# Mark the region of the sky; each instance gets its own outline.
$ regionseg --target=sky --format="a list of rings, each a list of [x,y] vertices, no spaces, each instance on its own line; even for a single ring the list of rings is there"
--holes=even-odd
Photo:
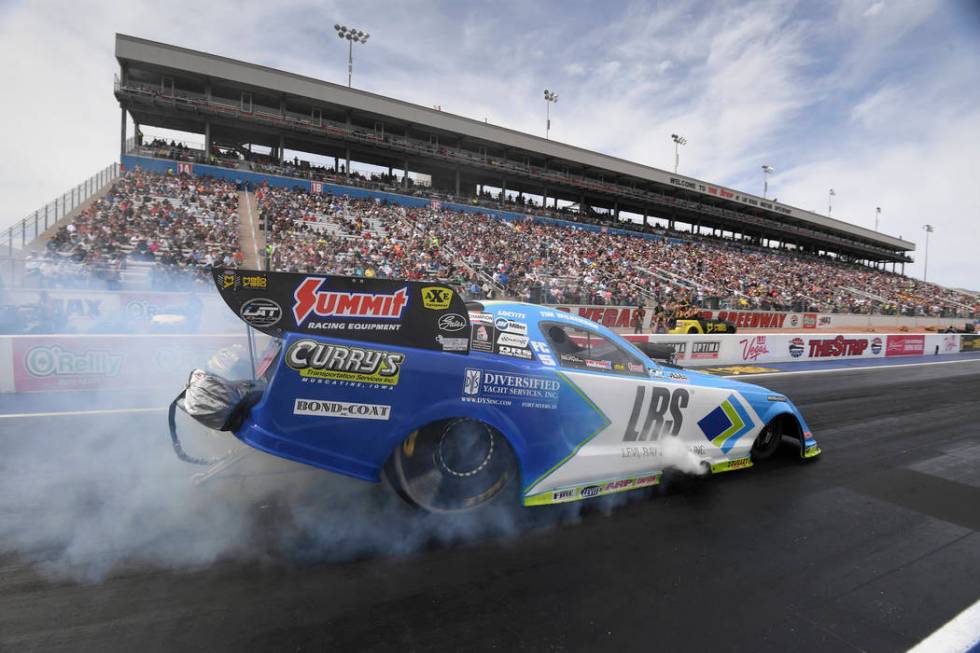
[[[272,2],[61,2],[0,0],[0,85],[6,97],[0,105],[0,124],[7,124],[0,161],[1,226],[12,224],[118,157],[119,109],[112,93],[114,34],[120,32],[223,55],[340,83],[346,82],[347,44],[336,37],[332,26],[338,22],[371,33],[368,44],[355,47],[353,84],[359,88],[543,136],[546,87],[560,94],[552,110],[551,138],[668,170],[674,168],[673,132],[688,138],[680,154],[680,173],[761,195],[763,163],[773,166],[768,195],[796,207],[826,214],[829,190],[834,188],[833,217],[871,228],[881,206],[881,231],[918,243],[908,275],[923,276],[925,224],[931,224],[928,278],[946,286],[980,288],[980,2],[965,0],[852,0],[820,2],[577,2],[554,0],[465,3],[448,1],[346,2],[291,0]]]

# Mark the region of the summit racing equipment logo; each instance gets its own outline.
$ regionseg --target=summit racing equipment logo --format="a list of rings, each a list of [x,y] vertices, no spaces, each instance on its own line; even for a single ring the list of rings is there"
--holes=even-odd
[[[285,352],[284,360],[291,369],[295,370],[305,379],[326,379],[362,383],[372,383],[393,386],[398,384],[401,366],[405,359],[403,354],[366,348],[324,343],[308,339],[302,339],[293,343]]]
[[[868,340],[863,338],[859,339],[850,339],[838,335],[835,339],[811,339],[809,342],[809,358],[829,357],[858,356],[862,355],[868,346]]]
[[[720,448],[726,454],[734,447],[739,438],[750,432],[756,426],[751,418],[734,394],[733,394],[719,406],[710,412],[697,423],[707,439],[715,446]]]
[[[651,388],[649,401],[645,402],[645,395],[646,387],[641,385],[636,388],[633,406],[623,439],[624,442],[641,441],[654,441],[659,439],[661,434],[674,436],[678,435],[683,424],[684,412],[689,403],[690,395],[688,390],[681,388],[672,391],[666,387],[655,386]],[[640,421],[645,403],[649,405],[640,429]]]
[[[391,405],[353,403],[333,401],[325,401],[306,399],[296,399],[294,404],[293,415],[300,415],[362,419],[379,420],[388,421],[391,409]]]
[[[541,376],[516,374],[467,368],[464,375],[462,401],[467,402],[511,406],[515,400],[520,401],[523,408],[556,408],[561,385],[558,380]]]
[[[246,322],[251,325],[258,328],[265,328],[273,326],[281,320],[282,316],[282,309],[279,304],[272,300],[264,298],[256,298],[248,301],[242,305],[239,313],[241,318]]]
[[[302,325],[311,313],[319,317],[361,318],[376,319],[399,319],[408,303],[408,287],[404,287],[391,294],[342,292],[334,291],[319,291],[324,279],[311,277],[306,279],[299,285],[294,293],[295,303],[292,310],[297,325]]]
[[[35,377],[99,376],[117,376],[120,370],[123,357],[106,350],[90,350],[80,353],[69,351],[57,345],[35,347],[28,351],[25,357],[25,367],[30,374]]]
[[[421,288],[422,300],[423,305],[426,309],[435,310],[443,310],[448,309],[451,303],[453,295],[453,291],[449,288],[436,286],[429,286]]]

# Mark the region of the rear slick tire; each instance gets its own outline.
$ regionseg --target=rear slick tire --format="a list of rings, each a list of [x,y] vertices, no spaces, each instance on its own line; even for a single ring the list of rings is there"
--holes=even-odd
[[[425,511],[436,513],[453,513],[474,511],[487,505],[517,485],[517,473],[516,460],[508,442],[498,431],[481,422],[465,418],[440,421],[426,426],[412,434],[396,448],[385,468],[386,475],[400,496],[411,504]]]

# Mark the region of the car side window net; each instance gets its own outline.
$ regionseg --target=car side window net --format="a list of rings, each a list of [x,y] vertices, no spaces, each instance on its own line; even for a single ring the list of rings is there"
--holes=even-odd
[[[646,368],[640,360],[601,334],[582,328],[571,325],[544,322],[540,326],[541,330],[551,347],[561,367],[565,368],[587,370],[622,375],[647,377]]]

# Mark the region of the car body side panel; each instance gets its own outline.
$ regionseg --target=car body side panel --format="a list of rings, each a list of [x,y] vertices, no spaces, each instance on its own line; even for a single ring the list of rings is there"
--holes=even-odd
[[[375,481],[392,451],[414,431],[430,423],[453,418],[468,418],[485,422],[500,431],[509,441],[518,460],[525,503],[549,503],[564,488],[603,481],[644,477],[643,485],[653,484],[666,461],[682,455],[694,464],[704,459],[718,472],[750,465],[749,451],[760,430],[778,414],[793,414],[809,438],[807,425],[790,401],[761,387],[686,370],[659,368],[618,335],[583,318],[540,307],[518,304],[486,302],[486,313],[526,323],[528,344],[535,354],[530,359],[472,350],[466,355],[286,332],[268,390],[236,433],[241,440],[265,452],[355,477]],[[648,377],[558,368],[537,323],[562,321],[596,331],[645,362]],[[364,356],[402,357],[395,374],[310,370],[290,363],[288,352],[302,340],[338,348],[371,350]],[[642,486],[621,481],[604,486],[608,492]],[[811,437],[803,449],[815,456],[819,451]],[[595,495],[564,492],[562,501]]]

